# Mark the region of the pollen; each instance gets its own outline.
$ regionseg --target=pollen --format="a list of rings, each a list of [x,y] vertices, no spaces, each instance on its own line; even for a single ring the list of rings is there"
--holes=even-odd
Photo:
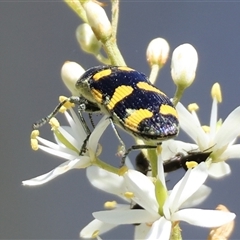
[[[33,130],[31,133],[31,137],[29,138],[33,139],[37,139],[35,138],[38,137],[40,135],[39,130]]]
[[[112,209],[116,208],[117,202],[115,201],[108,201],[104,203],[104,208],[108,209]]]
[[[53,131],[57,130],[60,126],[60,125],[57,119],[53,117],[53,118],[50,119],[49,124],[50,124],[52,128],[50,129]]]
[[[66,101],[66,103],[64,105],[65,108],[67,109],[71,108],[75,106],[74,103],[72,103],[68,101]],[[64,96],[60,96],[59,98],[59,102],[62,102],[66,100],[67,98],[68,100],[68,98]],[[59,111],[61,112],[61,108]]]
[[[39,147],[38,144],[38,140],[33,138],[30,140],[31,146],[31,148],[35,151],[37,151]]]
[[[127,199],[132,199],[134,197],[134,193],[132,192],[125,192],[124,195]]]
[[[99,230],[95,230],[92,235],[92,238],[97,238],[99,234]]]
[[[219,104],[220,103],[222,102],[222,95],[220,85],[219,83],[216,83],[212,86],[211,93],[212,98],[217,100]]]
[[[188,110],[191,112],[195,111],[194,112],[198,110],[199,110],[199,105],[198,107],[197,103],[192,103],[188,105]]]
[[[187,164],[186,165],[188,169],[191,169],[197,166],[199,164],[197,162],[193,161],[189,161],[185,163]]]

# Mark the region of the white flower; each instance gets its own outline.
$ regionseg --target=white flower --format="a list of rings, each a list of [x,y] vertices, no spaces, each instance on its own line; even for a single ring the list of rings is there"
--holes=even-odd
[[[89,24],[85,23],[83,23],[78,26],[76,30],[76,36],[77,40],[83,51],[96,55],[98,54],[101,49],[102,45],[101,44],[97,39],[92,30],[92,29]]]
[[[125,192],[132,193],[132,201],[140,205],[144,209],[130,209],[129,205],[109,211],[94,212],[92,215],[102,223],[97,228],[91,227],[95,224],[91,223],[83,230],[92,234],[95,232],[102,234],[107,227],[103,224],[106,223],[109,231],[109,224],[111,224],[111,228],[121,224],[128,224],[141,223],[140,227],[136,227],[135,237],[139,239],[145,238],[147,234],[147,239],[169,239],[173,222],[182,220],[194,225],[209,227],[213,227],[221,225],[233,219],[235,215],[231,213],[230,214],[220,213],[214,210],[189,209],[179,210],[180,208],[197,204],[205,199],[210,193],[209,188],[202,186],[203,183],[207,177],[207,173],[205,163],[202,163],[193,170],[188,170],[186,174],[176,185],[166,199],[162,207],[163,215],[158,214],[160,207],[155,194],[155,186],[150,178],[134,170],[130,170],[122,177],[110,174],[103,170],[98,171],[97,168],[91,167],[86,170],[92,169],[92,173],[88,176],[93,184],[95,186],[103,190],[117,195],[121,197],[127,196]],[[159,167],[159,176],[162,176],[160,180],[165,184],[164,176],[162,167]],[[81,230],[80,236],[84,235]]]
[[[79,168],[85,168],[91,165],[91,161],[94,160],[98,145],[98,142],[102,134],[108,125],[109,123],[106,116],[100,121],[93,131],[88,141],[87,146],[87,152],[83,156],[79,156],[80,151],[84,141],[87,136],[80,121],[78,117],[72,109],[70,109],[71,115],[65,111],[64,113],[69,123],[70,127],[63,127],[59,126],[54,132],[55,139],[57,143],[54,143],[38,136],[34,140],[39,141],[43,145],[39,144],[37,147],[42,150],[53,155],[57,156],[66,160],[66,161],[51,171],[47,173],[29,180],[22,181],[23,185],[34,186],[43,184],[72,169]]]
[[[97,38],[98,39],[102,40],[102,39],[106,40],[112,33],[112,27],[110,22],[105,11],[100,5],[93,1],[86,1],[81,4],[86,12],[88,23],[91,27]]]
[[[197,145],[200,151],[205,151],[207,150],[212,151],[208,162],[209,170],[209,175],[216,177],[220,177],[230,173],[231,171],[230,167],[225,161],[230,158],[240,158],[240,144],[234,144],[234,142],[240,134],[240,107],[238,107],[231,112],[222,124],[219,120],[218,122],[217,111],[217,103],[221,101],[221,94],[215,92],[220,90],[220,86],[215,84],[212,91],[212,96],[213,100],[209,127],[203,126],[201,125],[196,113],[195,108],[191,108],[191,113],[180,103],[177,104],[176,108],[178,112],[180,125],[181,129],[189,135],[194,141]]]
[[[165,39],[161,38],[154,38],[149,44],[147,48],[146,54],[147,60],[150,66],[155,65],[153,64],[159,65],[160,68],[165,64],[168,58],[170,48],[168,43]]]
[[[68,89],[69,89],[73,96],[77,96],[79,95],[79,91],[78,90],[75,86],[77,82],[81,76],[85,71],[78,63],[70,61],[66,61],[63,65],[61,69],[61,77],[64,83]]]
[[[189,44],[186,43],[179,46],[173,51],[171,65],[171,74],[175,84],[177,85],[184,86],[184,88],[190,86],[195,78],[196,71],[198,60],[198,56],[197,52],[193,46]]]

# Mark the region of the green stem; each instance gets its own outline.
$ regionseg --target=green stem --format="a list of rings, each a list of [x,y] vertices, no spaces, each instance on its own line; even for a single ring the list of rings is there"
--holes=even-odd
[[[70,0],[72,1],[66,0],[63,1],[80,17],[83,21],[84,22],[88,23],[86,22],[88,22],[86,15],[86,13],[81,4],[80,1],[76,0]]]
[[[102,63],[108,65],[110,64],[110,62],[109,58],[104,57],[100,52],[98,55],[95,55],[96,59]]]
[[[175,107],[180,100],[181,99],[184,92],[185,88],[180,85],[177,85],[177,87],[173,100],[173,104]]]
[[[182,240],[181,231],[181,230],[178,223],[176,225],[176,222],[174,227],[173,227],[171,236],[170,240]]]
[[[148,155],[151,166],[152,173],[152,177],[157,177],[157,159],[158,161],[157,153],[156,149],[148,149]]]
[[[104,162],[98,158],[96,157],[92,163],[92,164],[97,166],[109,172],[119,175],[120,171],[119,173],[119,168],[114,167],[110,165],[105,162]]]
[[[102,44],[104,44],[104,48],[106,52],[106,53],[110,60],[112,65],[121,66],[126,66],[126,64],[119,49],[118,48],[116,43],[116,39],[113,37],[112,37],[108,39]]]
[[[112,2],[112,37],[115,38],[116,38],[118,24],[119,12],[119,0],[114,0],[110,1]]]
[[[151,66],[151,70],[150,74],[149,79],[152,84],[154,84],[158,76],[159,72],[161,68],[160,69],[159,65],[155,64]]]

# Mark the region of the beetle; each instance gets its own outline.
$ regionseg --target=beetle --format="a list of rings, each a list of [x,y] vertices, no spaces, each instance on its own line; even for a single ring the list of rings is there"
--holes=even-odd
[[[33,129],[39,128],[57,114],[58,110],[68,101],[79,105],[80,118],[89,136],[90,132],[84,119],[80,113],[84,111],[89,112],[100,112],[109,116],[109,120],[124,150],[123,159],[123,164],[127,155],[132,149],[151,148],[155,148],[163,141],[177,136],[179,129],[179,124],[177,112],[170,99],[160,90],[150,82],[146,75],[131,68],[123,66],[96,66],[89,69],[80,77],[75,86],[79,93],[79,96],[73,96],[68,98],[59,104],[50,115],[33,124]],[[115,124],[133,136],[144,141],[145,145],[135,145],[127,150],[115,126]],[[80,155],[86,150],[83,145]],[[84,145],[86,146],[87,138]]]

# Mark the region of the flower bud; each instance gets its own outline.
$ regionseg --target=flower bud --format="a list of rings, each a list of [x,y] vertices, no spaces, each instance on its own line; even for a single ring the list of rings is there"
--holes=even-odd
[[[189,44],[183,44],[179,46],[173,51],[171,66],[171,74],[172,78],[176,85],[179,85],[185,88],[189,87],[195,79],[195,75],[198,61],[198,56],[197,52],[193,46]]]
[[[103,42],[104,42],[111,36],[112,32],[111,24],[108,18],[104,9],[98,4],[97,3],[90,0],[88,1],[86,1],[83,3],[82,4],[87,16],[89,25],[90,25],[96,37]]]
[[[149,44],[147,48],[146,54],[147,60],[150,66],[155,65],[155,64],[159,66],[161,68],[166,62],[168,58],[170,48],[168,43],[165,39],[161,38],[154,38]]]
[[[63,65],[61,69],[61,77],[64,83],[68,89],[69,89],[73,96],[78,96],[79,94],[78,90],[76,89],[75,85],[78,80],[85,71],[80,65],[75,62],[66,61]]]
[[[97,39],[94,34],[89,24],[85,23],[80,25],[79,25],[76,30],[76,37],[79,44],[83,51],[84,51],[91,54],[96,55],[98,54],[101,48],[101,44]]]

